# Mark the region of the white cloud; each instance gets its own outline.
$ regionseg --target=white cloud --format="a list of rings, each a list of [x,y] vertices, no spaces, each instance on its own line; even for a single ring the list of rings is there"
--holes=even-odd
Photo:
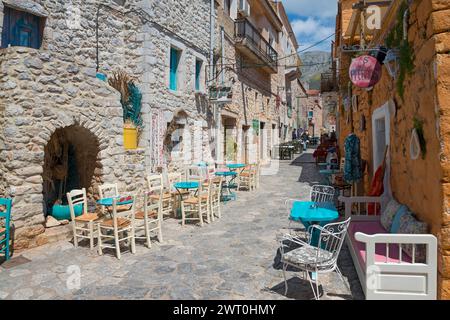
[[[310,46],[330,36],[335,32],[334,26],[330,26],[326,24],[326,21],[310,17],[305,20],[301,19],[294,19],[291,23],[293,30],[296,35],[297,39],[301,45],[300,50],[305,49]],[[312,50],[330,50],[330,41],[333,40],[333,36],[331,38],[316,47],[310,49]]]
[[[299,16],[308,16],[326,18],[335,17],[337,12],[337,0],[282,0],[284,6],[287,12]]]

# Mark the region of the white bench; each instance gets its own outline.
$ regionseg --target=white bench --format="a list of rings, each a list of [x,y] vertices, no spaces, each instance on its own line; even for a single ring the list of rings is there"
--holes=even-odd
[[[339,200],[345,204],[345,218],[351,217],[352,219],[346,240],[365,295],[367,300],[382,299],[390,300],[397,299],[421,299],[436,299],[437,289],[437,240],[435,236],[430,234],[393,234],[383,228],[380,222],[380,215],[368,215],[368,204],[379,204],[384,211],[382,197],[346,197],[340,196]],[[418,244],[426,246],[426,260],[421,262],[415,262],[415,248],[411,257],[406,254],[402,248],[401,244]]]

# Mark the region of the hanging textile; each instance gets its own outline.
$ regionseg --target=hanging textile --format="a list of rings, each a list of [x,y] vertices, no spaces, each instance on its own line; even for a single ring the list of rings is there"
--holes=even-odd
[[[346,138],[345,143],[345,156],[344,175],[344,179],[347,183],[351,183],[358,182],[362,177],[361,163],[360,146],[360,141],[358,137],[353,133]]]
[[[156,168],[165,165],[164,157],[163,142],[165,133],[164,118],[163,111],[159,109],[153,109],[151,119],[151,129],[152,131],[150,139],[151,139],[151,162],[152,172],[156,172]]]

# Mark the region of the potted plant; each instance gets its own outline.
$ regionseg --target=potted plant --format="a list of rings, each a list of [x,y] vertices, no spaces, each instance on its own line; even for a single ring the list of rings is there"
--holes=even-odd
[[[124,145],[125,149],[136,149],[138,146],[138,142],[142,127],[141,111],[142,99],[142,95],[139,89],[135,84],[133,78],[123,71],[119,71],[113,72],[113,76],[108,81],[111,86],[120,92],[121,96],[121,104],[123,109],[124,129]]]

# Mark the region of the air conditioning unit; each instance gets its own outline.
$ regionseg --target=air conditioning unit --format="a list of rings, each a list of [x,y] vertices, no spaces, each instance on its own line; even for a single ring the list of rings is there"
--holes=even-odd
[[[250,6],[248,0],[239,0],[239,2],[238,13],[239,13],[243,16],[247,17],[250,16]]]

